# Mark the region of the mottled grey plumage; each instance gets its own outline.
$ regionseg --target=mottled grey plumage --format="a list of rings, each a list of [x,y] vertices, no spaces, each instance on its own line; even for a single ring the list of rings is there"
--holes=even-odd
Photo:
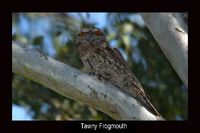
[[[108,46],[106,40],[105,36],[101,30],[97,28],[93,27],[91,28],[83,28],[78,32],[76,42],[76,48],[84,66],[96,75],[108,80],[109,81],[113,84],[121,89],[130,95],[135,98],[147,109],[152,113],[156,115],[160,115],[159,114],[150,102],[145,93],[142,87],[132,72],[129,68],[126,62],[121,54],[117,49],[113,49]]]

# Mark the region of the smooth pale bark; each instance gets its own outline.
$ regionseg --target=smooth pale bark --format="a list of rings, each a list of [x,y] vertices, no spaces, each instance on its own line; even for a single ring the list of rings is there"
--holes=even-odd
[[[186,86],[188,87],[188,32],[187,19],[187,15],[186,15],[182,13],[141,13],[141,15],[147,26],[157,41],[160,47],[177,73],[178,75]]]
[[[101,111],[105,113],[115,120],[164,120],[159,117],[159,118],[155,116],[148,111],[142,106],[133,98],[126,94],[116,87],[106,82],[101,82],[93,77],[84,73],[80,72],[80,71],[65,64],[57,61],[47,56],[42,54],[35,50],[26,48],[16,44],[16,42],[12,42],[12,71],[15,73],[25,77],[38,83],[58,93],[76,101],[82,102]]]

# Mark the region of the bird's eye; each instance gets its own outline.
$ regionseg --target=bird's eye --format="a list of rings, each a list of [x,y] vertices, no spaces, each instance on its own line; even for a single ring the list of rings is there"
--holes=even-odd
[[[98,36],[102,35],[102,32],[101,31],[97,31],[96,30],[95,35]]]
[[[84,32],[80,32],[79,36],[80,35],[82,37],[86,36],[86,33]]]

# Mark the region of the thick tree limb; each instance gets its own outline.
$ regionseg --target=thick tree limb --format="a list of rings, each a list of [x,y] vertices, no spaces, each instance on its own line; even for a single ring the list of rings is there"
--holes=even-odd
[[[97,80],[93,77],[83,73],[78,70],[44,55],[40,53],[35,50],[22,47],[14,42],[12,44],[12,70],[13,72],[25,77],[38,83],[58,93],[76,101],[82,102],[103,112],[110,116],[112,118],[118,120],[162,120],[162,118],[158,118],[152,114],[143,107],[133,98],[128,95],[123,93],[120,89],[108,83],[104,83]]]
[[[143,20],[144,20],[147,26],[157,41],[161,48],[164,53],[183,82],[188,88],[188,33],[187,18],[187,14],[179,13],[142,13]]]

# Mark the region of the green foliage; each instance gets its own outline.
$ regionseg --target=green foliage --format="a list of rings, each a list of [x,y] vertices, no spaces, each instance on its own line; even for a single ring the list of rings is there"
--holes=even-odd
[[[188,99],[187,90],[173,69],[171,65],[163,54],[161,50],[151,34],[145,26],[142,26],[130,19],[138,14],[128,13],[107,13],[107,26],[103,30],[107,36],[107,39],[109,43],[115,42],[114,47],[120,48],[120,50],[126,58],[129,66],[133,71],[150,97],[152,102],[156,107],[163,117],[169,120],[175,120],[177,116],[181,117],[183,119],[188,119],[187,112]],[[41,51],[58,60],[81,70],[82,68],[82,64],[76,53],[74,44],[77,31],[79,30],[79,26],[97,25],[94,23],[88,23],[80,13],[78,19],[68,14],[59,13],[55,14],[41,13],[30,13],[26,14],[16,13],[12,15],[13,21],[13,31],[12,39],[23,43],[32,44],[32,47],[38,47]],[[46,120],[73,120],[71,119],[80,120],[112,120],[108,116],[103,113],[85,105],[83,103],[79,103],[57,94],[49,89],[34,82],[19,76],[20,75],[13,74],[12,91],[12,103],[28,108],[33,119]],[[24,32],[19,24],[26,20],[28,27],[28,31]],[[50,46],[53,52],[53,54],[47,50]],[[86,18],[90,18],[90,14],[87,14]],[[47,28],[39,29],[45,25]]]

